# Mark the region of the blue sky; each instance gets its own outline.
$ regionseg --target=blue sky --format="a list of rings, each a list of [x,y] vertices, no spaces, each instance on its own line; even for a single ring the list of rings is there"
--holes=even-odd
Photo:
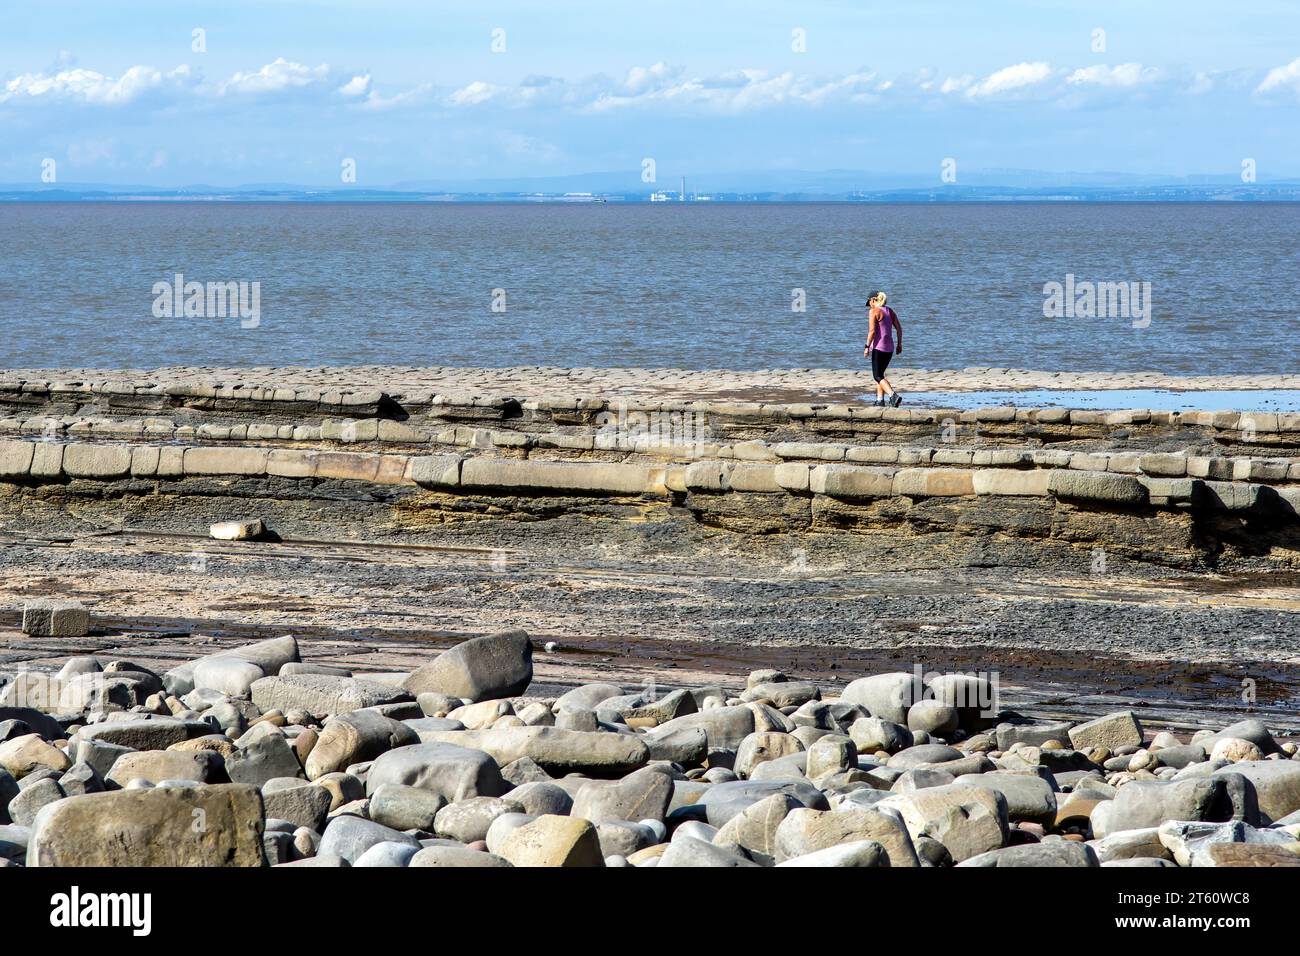
[[[959,172],[1002,168],[1165,175],[1238,174],[1243,159],[1255,159],[1260,181],[1300,176],[1300,3],[1262,0],[1232,7],[1203,1],[974,3],[967,0],[748,2],[404,2],[400,0],[221,0],[214,2],[68,0],[58,4],[5,3],[0,9],[0,183],[39,182],[44,160],[55,160],[58,181],[168,185],[282,182],[339,186],[342,160],[355,159],[359,186],[430,180],[534,177],[626,169],[633,178],[650,156],[663,183],[684,174],[721,180],[738,171],[852,169],[882,176],[938,177],[943,159],[954,158]],[[202,28],[207,51],[193,51],[193,30]],[[1104,30],[1104,50],[1094,50],[1096,29]],[[795,51],[795,30],[803,31],[805,50]]]

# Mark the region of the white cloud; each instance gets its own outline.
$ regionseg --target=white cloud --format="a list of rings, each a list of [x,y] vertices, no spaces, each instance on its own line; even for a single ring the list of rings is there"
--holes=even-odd
[[[337,69],[327,64],[310,66],[280,57],[254,70],[239,71],[222,80],[205,83],[186,65],[166,73],[147,66],[134,66],[116,78],[67,63],[48,72],[23,74],[0,86],[0,103],[59,100],[92,104],[127,104],[153,91],[171,91],[215,102],[224,97],[308,96],[366,111],[503,108],[595,113],[641,109],[701,115],[730,115],[793,107],[829,109],[891,102],[918,108],[933,108],[956,97],[973,104],[1004,98],[1016,100],[1031,92],[1065,107],[1082,106],[1098,94],[1136,95],[1140,88],[1162,86],[1169,96],[1202,94],[1211,89],[1267,92],[1283,89],[1300,90],[1300,59],[1271,71],[1261,84],[1257,74],[1170,72],[1136,63],[1055,69],[1045,62],[1021,62],[981,76],[922,68],[886,79],[866,70],[826,75],[746,69],[691,76],[684,68],[661,61],[631,68],[621,75],[598,74],[575,79],[537,74],[509,84],[479,79],[452,87],[426,82],[392,92],[377,89],[372,73]]]
[[[475,81],[451,93],[448,98],[449,102],[457,106],[469,106],[483,104],[508,92],[508,88],[495,85],[480,81]]]
[[[1286,65],[1274,68],[1270,71],[1256,89],[1256,93],[1268,93],[1283,89],[1290,89],[1300,94],[1300,57]]]
[[[237,72],[220,86],[220,93],[250,94],[273,93],[325,83],[330,73],[329,66],[324,64],[313,68],[280,57],[255,72]]]
[[[364,74],[355,76],[338,89],[338,93],[345,97],[359,97],[367,95],[370,91],[371,85],[371,78],[370,74]]]
[[[370,111],[386,111],[419,104],[425,102],[433,91],[432,84],[421,84],[420,86],[389,96],[385,96],[371,88],[360,108]]]
[[[133,66],[117,78],[86,69],[76,68],[64,70],[51,74],[33,73],[23,74],[9,81],[0,92],[0,102],[28,99],[35,100],[49,99],[75,101],[99,105],[120,105],[128,103],[151,91],[169,88],[175,89],[193,85],[197,79],[186,64],[166,73],[149,66]]]
[[[1047,79],[1051,74],[1050,65],[1042,62],[1025,62],[1006,67],[991,74],[967,90],[967,95],[973,98],[994,96],[1036,85]]]
[[[1112,67],[1098,65],[1076,70],[1066,79],[1067,84],[1076,85],[1093,85],[1111,87],[1131,87],[1158,79],[1161,75],[1161,71],[1155,68],[1145,67],[1137,63],[1127,63]]]
[[[585,96],[579,98],[577,105],[584,110],[595,112],[657,104],[685,108],[696,107],[710,112],[737,113],[790,104],[825,105],[837,102],[871,102],[893,86],[892,82],[880,82],[874,72],[856,72],[837,77],[824,78],[785,72],[775,74],[760,70],[745,69],[707,77],[684,77],[681,71],[658,65],[642,71],[631,71],[626,82],[619,84],[600,83],[600,77],[583,84]]]

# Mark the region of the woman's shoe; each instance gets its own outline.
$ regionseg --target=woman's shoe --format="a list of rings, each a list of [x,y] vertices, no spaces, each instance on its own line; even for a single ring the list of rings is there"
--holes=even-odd
[[[891,405],[896,408],[901,404],[903,400],[901,395],[895,392],[891,397],[890,402]]]

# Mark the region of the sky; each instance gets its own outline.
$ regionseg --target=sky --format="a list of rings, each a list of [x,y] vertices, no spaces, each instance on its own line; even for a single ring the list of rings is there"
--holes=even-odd
[[[1300,177],[1300,5],[1291,0],[1257,0],[1229,7],[1204,0],[1091,0],[1087,2],[933,0],[772,3],[763,0],[653,3],[549,1],[253,0],[0,2],[0,183],[108,183],[162,186],[288,183],[326,187],[359,186],[556,176],[625,170],[630,181],[676,185],[679,175],[718,189],[752,171],[862,170],[865,186],[904,177],[922,182],[979,170],[1105,171],[1172,178],[1202,174],[1237,176],[1249,160],[1259,182]]]

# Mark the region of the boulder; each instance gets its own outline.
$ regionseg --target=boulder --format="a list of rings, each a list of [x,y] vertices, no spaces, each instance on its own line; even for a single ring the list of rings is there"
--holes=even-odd
[[[1122,860],[1142,858],[1151,858],[1172,859],[1172,856],[1160,841],[1158,826],[1138,829],[1112,832],[1103,838],[1088,841],[1101,864]]]
[[[46,637],[80,637],[89,633],[90,623],[89,612],[80,602],[73,600],[42,598],[26,602],[23,609],[21,627],[23,634]]]
[[[907,712],[907,728],[914,732],[920,731],[932,735],[947,738],[958,729],[960,714],[957,708],[937,700],[928,699],[916,702]]]
[[[493,853],[461,847],[445,846],[428,846],[417,852],[407,863],[407,867],[438,867],[459,868],[472,867],[506,868],[512,865],[509,861]]]
[[[420,847],[404,843],[386,841],[374,845],[365,850],[351,865],[357,868],[403,868],[409,865],[410,860],[420,851]]]
[[[1019,822],[1035,822],[1049,827],[1055,822],[1057,811],[1057,795],[1050,782],[1035,774],[996,771],[979,774],[961,775],[954,782],[967,785],[987,787],[1001,793],[1006,802],[1008,820]]]
[[[232,697],[245,697],[249,695],[252,683],[266,676],[262,669],[255,664],[233,657],[200,659],[193,671],[193,680],[195,688],[199,690],[207,689]]]
[[[218,867],[266,865],[263,847],[263,805],[256,788],[238,783],[191,787],[123,790],[69,797],[42,808],[34,824],[28,858],[30,865],[73,867]]]
[[[638,851],[658,843],[655,833],[647,826],[629,821],[609,821],[597,825],[597,832],[602,854],[605,858],[608,867],[610,857],[627,857]]]
[[[1241,738],[1221,737],[1214,741],[1212,750],[1209,756],[1211,760],[1225,760],[1229,762],[1252,761],[1263,759],[1264,754],[1255,743]]]
[[[741,696],[741,700],[750,701],[766,700],[775,708],[798,707],[810,701],[820,700],[820,690],[815,684],[803,682],[782,681],[755,685],[747,689]]]
[[[32,733],[16,737],[0,743],[0,767],[19,780],[28,774],[42,769],[62,772],[72,764],[66,753],[46,742],[39,734]]]
[[[740,778],[748,777],[759,764],[804,751],[804,746],[798,739],[785,732],[766,732],[748,734],[737,749],[733,770]]]
[[[318,854],[323,855],[335,855],[353,864],[370,848],[381,843],[396,843],[420,849],[419,841],[415,837],[367,819],[351,815],[339,815],[331,819],[323,832]]]
[[[0,706],[0,722],[18,721],[26,725],[27,729],[21,733],[35,732],[48,741],[64,737],[63,726],[56,720],[44,712],[25,706]],[[9,736],[20,736],[23,734],[13,734]]]
[[[551,708],[556,715],[570,711],[595,711],[602,702],[623,696],[624,692],[620,686],[604,683],[589,683],[573,688],[559,697]]]
[[[1255,744],[1263,755],[1279,752],[1279,747],[1263,722],[1256,719],[1246,719],[1235,723],[1214,734],[1210,734],[1193,742],[1201,744],[1208,752],[1212,750],[1217,741],[1227,738],[1245,740]]]
[[[661,725],[646,735],[647,742],[660,741],[686,728],[699,728],[705,731],[708,751],[736,750],[744,739],[755,730],[754,712],[749,707],[710,707],[696,713],[677,718]]]
[[[951,708],[955,711],[959,725],[963,730],[972,731],[992,726],[999,711],[997,687],[990,679],[982,675],[957,673],[940,675],[931,680],[927,691],[937,703]],[[917,727],[913,730],[924,730],[924,727]]]
[[[543,815],[511,832],[502,843],[498,854],[516,867],[603,867],[604,861],[595,827],[586,819],[553,815]]]
[[[1152,780],[1133,780],[1121,786],[1101,821],[1094,815],[1092,825],[1094,834],[1099,837],[1115,832],[1156,827],[1169,820],[1222,822],[1236,819],[1251,823],[1257,822],[1258,810],[1254,795],[1241,775],[1228,774],[1224,776],[1195,777],[1171,782]]]
[[[967,859],[956,865],[962,867],[1098,867],[1100,863],[1094,850],[1084,843],[1054,838],[1049,838],[1039,843],[1015,846],[992,850]]]
[[[387,783],[374,790],[370,796],[368,812],[371,819],[386,826],[403,831],[413,829],[434,832],[435,819],[439,811],[448,805],[447,800],[440,794],[421,787]]]
[[[502,778],[497,762],[488,754],[480,750],[435,742],[402,747],[382,754],[373,761],[366,776],[366,791],[372,795],[385,783],[419,787],[440,795],[449,802],[480,796],[500,796],[510,788]]]
[[[1293,856],[1299,848],[1292,834],[1272,829],[1257,829],[1240,821],[1208,822],[1169,821],[1158,827],[1158,837],[1161,843],[1170,853],[1177,864],[1182,867],[1216,865],[1207,851],[1218,844],[1255,844],[1289,848]]]
[[[278,675],[286,664],[300,661],[299,648],[295,637],[286,635],[228,649],[184,663],[166,673],[162,679],[169,692],[181,697],[193,689],[193,671],[200,662],[218,658],[232,657],[256,665],[268,676]],[[179,691],[173,687],[185,687]]]
[[[413,700],[410,694],[403,689],[372,680],[313,674],[300,674],[281,677],[269,676],[253,682],[250,689],[252,701],[263,713],[275,709],[284,712],[294,709],[304,710],[316,716],[335,715],[374,706]]]
[[[282,777],[269,779],[261,788],[266,817],[288,821],[298,827],[305,827],[317,833],[323,831],[332,802],[332,795],[328,789],[295,777]]]
[[[813,785],[805,781],[734,781],[706,786],[691,806],[698,809],[709,825],[719,829],[735,816],[753,804],[774,794],[785,794],[796,800],[801,807],[819,810],[829,810],[829,805],[824,794]],[[679,783],[677,790],[683,789]]]
[[[900,724],[876,717],[855,719],[849,730],[849,735],[859,753],[868,755],[881,751],[893,754],[913,746],[914,739],[912,732]]]
[[[795,808],[788,812],[776,829],[776,859],[778,864],[835,846],[869,840],[879,844],[883,848],[891,867],[914,867],[919,865],[912,840],[904,826],[894,816],[871,809],[843,809],[825,812],[806,808]]]
[[[63,799],[65,794],[58,782],[52,776],[42,778],[29,785],[24,781],[25,786],[8,803],[8,813],[14,824],[28,828],[32,825],[39,811],[47,805]]]
[[[1300,867],[1300,842],[1287,845],[1273,845],[1250,843],[1233,843],[1221,842],[1210,844],[1201,852],[1193,856],[1193,866],[1232,867],[1276,867],[1295,868]]]
[[[831,867],[835,868],[886,867],[890,865],[889,855],[881,844],[871,839],[840,844],[787,860],[776,865],[780,867]]]
[[[534,761],[530,758],[524,757],[508,763],[500,768],[503,779],[517,787],[530,783],[542,783],[551,781],[553,778]]]
[[[936,840],[946,848],[954,861],[959,862],[1005,845],[1008,837],[1007,803],[1002,794],[987,787],[962,784],[953,784],[901,794],[894,794],[880,803],[879,807],[893,807],[900,812],[914,842],[925,836]]]
[[[1114,753],[1124,747],[1141,747],[1144,737],[1140,722],[1131,710],[1109,714],[1074,726],[1069,730],[1069,740],[1075,750],[1084,750],[1101,747]]]
[[[527,756],[550,775],[555,776],[577,773],[595,777],[620,777],[645,765],[649,757],[647,746],[634,734],[577,731],[545,726],[517,726],[475,731],[455,731],[422,735],[424,739],[470,747],[491,755],[501,767]]]
[[[995,733],[998,750],[1007,751],[1017,743],[1029,746],[1040,747],[1048,741],[1055,740],[1063,744],[1069,742],[1069,731],[1074,725],[1073,720],[1047,723],[1002,723],[997,725]]]
[[[807,750],[804,772],[811,780],[818,781],[831,775],[858,769],[858,751],[850,738],[839,734],[831,734],[819,738]]]
[[[464,844],[485,840],[489,829],[495,819],[508,813],[518,813],[521,809],[519,804],[508,798],[483,796],[470,798],[449,805],[438,811],[435,820],[434,831],[439,837],[452,839]]]
[[[509,792],[509,798],[521,806],[524,813],[534,816],[550,814],[557,815],[570,815],[574,799],[564,788],[548,782],[530,782],[516,787]]]
[[[791,811],[799,808],[803,805],[787,793],[775,793],[750,805],[727,821],[712,838],[714,843],[721,846],[738,845],[755,858],[775,859],[777,851],[776,833],[780,824]]]
[[[458,707],[447,713],[447,719],[460,722],[464,728],[474,730],[487,729],[501,717],[514,715],[513,704],[508,700],[487,700]]]
[[[122,754],[135,752],[132,748],[94,740],[74,740],[68,751],[75,756],[78,763],[86,763],[101,778],[106,777],[115,762]]]
[[[201,783],[231,783],[226,773],[221,755],[210,751],[193,752],[173,751],[129,751],[116,759],[105,779],[118,787],[124,787],[133,779],[144,779],[155,785],[164,780],[189,780]]]
[[[806,771],[808,755],[806,751],[799,750],[784,756],[758,763],[749,771],[748,779],[755,781],[808,781]],[[724,768],[717,768],[719,773],[732,773]],[[717,782],[726,782],[732,780],[733,776]]]
[[[646,819],[663,820],[672,797],[674,787],[672,778],[655,768],[644,768],[616,781],[589,781],[580,788],[572,803],[571,815],[586,819],[595,824],[611,821],[638,821]]]
[[[198,720],[159,717],[146,719],[128,719],[83,726],[76,732],[75,739],[80,747],[86,741],[94,741],[141,750],[164,750],[176,743],[193,738],[210,735],[214,729],[211,724]]]
[[[722,867],[726,868],[755,867],[759,865],[742,856],[725,848],[704,840],[689,836],[683,836],[672,841],[659,857],[658,868],[699,867]]]
[[[369,710],[357,710],[329,718],[319,733],[316,743],[308,754],[305,764],[306,777],[314,780],[328,773],[343,771],[352,764],[372,760],[391,749],[420,743],[420,738],[416,730],[405,724]]]
[[[676,726],[671,728],[658,730],[656,733],[644,735],[643,740],[647,747],[649,759],[653,761],[667,761],[687,767],[700,766],[706,759],[709,753],[707,729],[702,726]]]
[[[101,792],[106,789],[103,777],[93,765],[83,760],[79,760],[59,777],[59,785],[64,791],[66,795],[70,796]],[[3,794],[3,783],[0,781],[0,794]]]
[[[5,865],[25,865],[27,852],[32,833],[30,827],[13,824],[2,824],[0,828],[0,860]]]
[[[865,706],[872,716],[896,724],[905,725],[908,709],[917,701],[925,697],[925,689],[919,677],[911,673],[895,672],[860,678],[847,685],[841,694],[840,701]]]
[[[225,758],[225,769],[232,782],[247,783],[260,787],[268,781],[277,777],[305,777],[304,772],[296,755],[283,731],[272,723],[264,721],[255,725],[236,742],[236,751]]]
[[[1237,762],[1214,772],[1211,779],[1218,778],[1229,779],[1233,774],[1247,780],[1264,823],[1279,820],[1300,809],[1300,762],[1293,760],[1261,760]],[[1233,817],[1252,822],[1248,815],[1240,814]],[[1189,817],[1177,819],[1195,819]]]
[[[1202,744],[1175,745],[1162,748],[1154,752],[1161,767],[1172,767],[1180,770],[1190,765],[1205,761],[1208,756]]]
[[[955,748],[940,744],[922,744],[909,747],[892,755],[886,763],[889,769],[906,770],[925,765],[939,765],[960,760],[967,756]]]
[[[403,685],[412,694],[435,692],[475,701],[513,697],[524,693],[533,678],[532,645],[527,633],[520,629],[468,640],[451,648],[410,674]]]

